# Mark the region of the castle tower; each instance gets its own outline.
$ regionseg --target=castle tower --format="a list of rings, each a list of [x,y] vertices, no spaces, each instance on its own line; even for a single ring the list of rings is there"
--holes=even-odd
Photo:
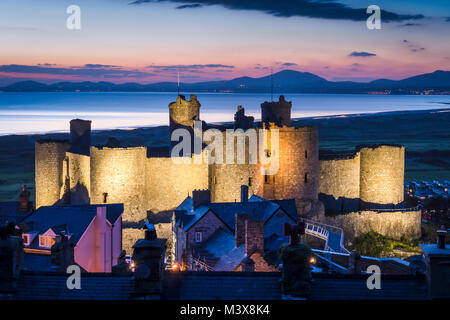
[[[35,178],[36,200],[36,209],[42,206],[49,206],[59,202],[63,191],[65,171],[65,164],[66,153],[70,146],[69,141],[47,140],[38,140],[35,144]]]
[[[65,179],[67,182],[65,194],[66,200],[75,205],[90,204],[90,159],[91,137],[91,121],[78,119],[70,120],[70,125],[71,145],[65,161],[68,168],[68,172]]]
[[[194,121],[200,121],[200,104],[196,96],[191,94],[190,97],[190,101],[186,100],[185,96],[179,94],[176,101],[169,104],[170,127],[169,125],[170,137],[174,130],[181,128],[187,129],[191,133],[191,137],[193,137],[194,127]],[[178,142],[171,142],[172,147]],[[192,139],[192,144],[194,139]]]
[[[375,145],[371,146],[360,146],[360,197],[362,209],[379,208],[392,208],[402,206],[404,199],[404,176],[405,150],[404,146],[386,145]]]
[[[262,192],[261,196],[267,199],[317,199],[318,195],[319,170],[318,151],[318,127],[285,127],[281,128],[271,125],[269,128],[270,131],[278,130],[279,140],[279,146],[277,151],[274,147],[270,157],[276,157],[275,153],[277,152],[279,165],[278,170],[274,175],[264,175],[261,182],[262,188]]]
[[[69,152],[76,154],[84,155],[88,156],[90,155],[91,139],[91,121],[87,120],[75,119],[70,121],[71,146]]]
[[[286,126],[290,126],[292,102],[287,102],[282,94],[277,102],[265,102],[261,104],[261,118],[263,123],[267,124],[270,122],[275,124],[279,127]]]

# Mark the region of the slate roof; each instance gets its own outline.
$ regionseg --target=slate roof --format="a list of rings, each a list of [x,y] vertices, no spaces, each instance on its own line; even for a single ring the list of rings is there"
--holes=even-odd
[[[35,271],[50,271],[55,267],[52,267],[51,261],[51,257],[50,255],[42,254],[24,253],[23,268],[24,270]]]
[[[215,265],[213,267],[215,271],[230,271],[236,268],[242,261],[245,257],[246,256],[245,251],[245,246],[243,243],[240,247],[235,247],[226,253],[227,254],[222,255]]]
[[[359,270],[365,271],[371,265],[375,265],[379,266],[382,274],[387,275],[407,275],[411,274],[411,270],[409,267],[409,262],[407,261],[396,258],[378,258],[365,256],[361,256],[357,266]],[[349,265],[349,254],[329,252],[327,255],[319,250],[314,250],[317,254],[328,259],[337,264],[347,269]],[[324,262],[324,266],[328,263]]]
[[[209,237],[207,241],[205,241],[199,249],[201,255],[209,255],[214,257],[219,258],[228,252],[232,248],[235,246],[235,237],[234,233],[230,232],[230,231],[220,227]]]
[[[164,285],[165,293],[164,298],[171,300],[177,299],[192,300],[277,300],[281,299],[281,274],[277,272],[266,272],[262,273],[258,272],[249,273],[245,272],[178,272],[180,273],[167,272],[164,278]]]
[[[335,275],[319,274],[313,276],[313,280],[311,289],[311,293],[308,299],[315,300],[422,300],[429,299],[428,294],[428,289],[425,276],[389,276],[381,275],[381,289],[377,290],[369,290],[366,283],[367,279],[367,275]]]
[[[17,292],[14,294],[13,299],[20,300],[121,300],[130,299],[130,295],[134,289],[134,283],[129,275],[98,273],[87,273],[82,275],[81,280],[81,290],[69,290],[66,284],[67,278],[67,274],[63,273],[35,272],[23,271],[17,283]]]
[[[298,218],[296,211],[295,200],[283,200],[271,201],[260,198],[256,196],[252,196],[248,202],[240,202],[210,203],[206,205],[201,205],[195,209],[193,207],[193,198],[189,196],[174,210],[177,226],[181,226],[181,222],[185,230],[189,229],[209,211],[209,209],[213,211],[219,219],[221,219],[228,228],[232,231],[234,231],[235,225],[235,214],[249,214],[252,220],[257,220],[268,221],[277,210],[281,208],[296,222]]]
[[[0,225],[3,225],[9,222],[19,223],[29,215],[32,213],[32,204],[30,201],[29,206],[30,210],[29,211],[24,213],[20,211],[20,202],[16,201],[12,201],[10,202],[0,202]]]
[[[76,244],[80,239],[90,224],[97,214],[97,207],[102,205],[85,205],[75,206],[70,205],[66,206],[47,206],[41,207],[31,215],[24,219],[23,223],[28,225],[29,231],[36,231],[41,235],[51,228],[56,234],[59,231],[64,231],[71,235],[71,240]],[[115,223],[122,213],[123,211],[123,204],[107,204],[107,219],[111,224]],[[29,248],[37,247],[38,237],[35,238]]]

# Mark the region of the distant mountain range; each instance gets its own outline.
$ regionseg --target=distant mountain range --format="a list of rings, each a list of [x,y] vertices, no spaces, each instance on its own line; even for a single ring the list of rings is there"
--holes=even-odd
[[[266,93],[272,90],[276,93],[368,93],[391,94],[419,94],[423,93],[440,94],[450,94],[450,71],[444,71],[438,70],[427,74],[423,74],[400,80],[379,79],[366,83],[347,81],[329,81],[311,73],[291,70],[286,70],[267,76],[258,78],[242,77],[229,80],[200,82],[196,83],[182,83],[180,89],[185,92],[222,92],[245,93]],[[104,92],[177,92],[177,82],[164,82],[149,84],[130,83],[116,84],[109,82],[60,82],[48,85],[33,81],[22,81],[0,88],[0,91],[13,92],[72,92],[76,91],[89,92],[95,91]]]

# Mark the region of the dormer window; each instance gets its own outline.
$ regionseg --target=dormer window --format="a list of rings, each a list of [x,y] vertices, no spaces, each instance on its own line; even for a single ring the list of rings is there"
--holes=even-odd
[[[37,234],[37,232],[27,232],[22,234],[22,238],[25,246],[27,246],[31,245],[31,244],[35,238]]]
[[[28,246],[30,243],[30,235],[27,234],[23,234],[22,237],[24,242],[25,243],[23,244]]]
[[[55,242],[55,241],[54,237],[50,236],[41,236],[40,234],[39,239],[39,246],[43,248],[51,248]]]

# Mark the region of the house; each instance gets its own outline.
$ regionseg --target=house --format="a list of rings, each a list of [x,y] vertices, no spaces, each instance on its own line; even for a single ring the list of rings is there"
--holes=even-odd
[[[65,235],[74,245],[74,259],[76,263],[88,272],[111,272],[112,266],[116,264],[121,253],[122,241],[122,222],[123,204],[106,204],[105,205],[55,206],[41,207],[31,215],[22,221],[21,226],[23,230],[22,239],[23,237],[25,255],[24,260],[24,270],[47,270],[51,265],[50,259],[51,249],[58,235]]]
[[[236,271],[244,268],[243,263],[245,258],[250,258],[254,264],[255,271],[277,271],[276,266],[271,265],[270,256],[284,243],[288,243],[288,238],[283,235],[283,223],[296,223],[298,219],[294,200],[286,200],[268,201],[256,196],[248,197],[248,186],[241,186],[241,201],[233,203],[211,203],[209,190],[193,190],[192,197],[188,196],[175,210],[173,218],[174,251],[174,258],[175,262],[185,266],[188,270],[194,270],[199,267],[219,271]]]
[[[20,237],[0,232],[0,256],[2,263],[0,267],[0,300],[54,300],[58,299],[95,300],[129,300],[146,298],[151,299],[182,300],[266,300],[292,299],[283,293],[282,272],[202,272],[188,271],[184,272],[162,271],[164,251],[156,240],[138,240],[134,249],[139,249],[139,258],[136,251],[134,255],[143,269],[132,276],[125,273],[88,273],[83,276],[82,285],[79,290],[70,290],[67,286],[67,274],[63,272],[29,271],[21,269],[19,256],[23,250],[18,244]],[[368,274],[358,273],[345,274],[327,273],[313,273],[310,293],[305,299],[312,300],[406,300],[449,299],[448,287],[449,271],[448,262],[450,250],[445,244],[445,234],[439,245],[431,244],[423,247],[427,273],[405,274],[386,274],[382,271],[382,289],[372,290],[367,287]]]

